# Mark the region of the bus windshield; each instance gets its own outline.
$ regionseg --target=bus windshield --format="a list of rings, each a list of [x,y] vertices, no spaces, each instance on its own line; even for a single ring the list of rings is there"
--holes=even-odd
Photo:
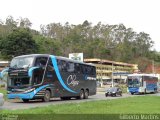
[[[128,87],[140,87],[141,83],[141,78],[143,77],[137,76],[129,76],[128,79]]]
[[[29,77],[25,77],[27,78],[9,78],[8,81],[8,86],[21,87],[29,86],[30,85],[30,81]]]
[[[14,58],[11,62],[10,67],[13,68],[26,68],[31,67],[34,59],[34,57],[17,57],[19,58]]]

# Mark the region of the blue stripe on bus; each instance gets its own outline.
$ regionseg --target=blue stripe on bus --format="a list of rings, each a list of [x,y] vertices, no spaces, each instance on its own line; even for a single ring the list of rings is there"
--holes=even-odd
[[[134,92],[138,93],[139,92],[139,88],[137,87],[130,87],[128,88],[129,92]]]
[[[70,92],[74,93],[78,93],[77,92],[70,89],[64,82],[64,81],[61,76],[58,68],[57,63],[55,56],[51,55],[50,55],[52,62],[54,68],[57,76],[60,83],[63,87],[65,89]]]
[[[50,85],[48,84],[46,85],[44,85],[38,88],[31,92],[27,93],[13,94],[8,94],[8,98],[11,99],[17,98],[24,99],[32,99],[35,95],[36,93],[48,86]]]
[[[31,77],[32,77],[33,71],[35,69],[40,68],[38,67],[33,67],[29,68],[28,72],[28,76]]]

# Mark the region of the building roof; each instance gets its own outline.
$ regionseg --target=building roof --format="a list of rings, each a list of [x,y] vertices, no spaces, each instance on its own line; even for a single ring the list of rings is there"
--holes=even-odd
[[[137,64],[132,64],[120,62],[113,61],[102,59],[94,58],[90,58],[92,59],[84,59],[84,62],[88,62],[89,64],[89,62],[94,63],[109,64],[110,64],[122,66],[127,66],[131,67],[138,66]]]
[[[0,61],[1,64],[5,63],[9,63],[9,61]]]

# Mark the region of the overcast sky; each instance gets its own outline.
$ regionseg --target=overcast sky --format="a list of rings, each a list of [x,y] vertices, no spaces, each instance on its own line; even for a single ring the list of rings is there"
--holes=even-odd
[[[155,44],[154,48],[158,51],[160,51],[160,0],[0,0],[0,19],[5,20],[6,17],[10,15],[14,17],[16,19],[20,17],[24,18],[28,18],[32,23],[32,28],[35,29],[39,30],[40,23],[41,24],[47,24],[55,22],[59,22],[63,24],[68,21],[71,24],[79,24],[83,23],[83,21],[87,20],[95,25],[96,24],[100,21],[104,24],[116,24],[123,23],[127,28],[131,27],[134,31],[139,32],[144,32],[150,34],[150,36],[155,43]]]

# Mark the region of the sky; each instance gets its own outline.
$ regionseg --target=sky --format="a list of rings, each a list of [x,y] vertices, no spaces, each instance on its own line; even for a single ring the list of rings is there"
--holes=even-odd
[[[138,33],[140,32],[144,32],[149,34],[151,38],[154,42],[155,43],[153,48],[160,52],[160,12],[159,14],[160,9],[159,4],[160,6],[160,0],[0,0],[0,20],[4,20],[10,15],[14,17],[14,19],[17,19],[21,17],[24,18],[28,18],[32,23],[32,28],[38,30],[40,30],[40,26],[41,24],[45,25],[51,23],[56,23],[60,22],[62,24],[68,22],[71,24],[82,24],[86,19],[94,25],[101,21],[104,24],[118,24],[122,23],[123,24],[128,28],[133,28],[134,31]]]

